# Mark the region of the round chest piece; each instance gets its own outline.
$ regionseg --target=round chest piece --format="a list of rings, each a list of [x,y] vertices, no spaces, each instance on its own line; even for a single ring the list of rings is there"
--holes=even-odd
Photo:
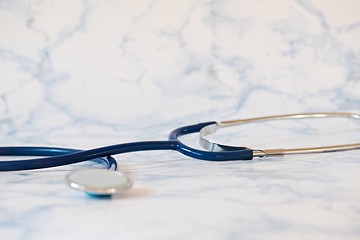
[[[73,189],[81,190],[92,196],[104,196],[113,194],[118,193],[130,188],[132,186],[132,182],[129,177],[119,171],[115,171],[103,169],[86,169],[74,171],[70,173],[66,176],[66,181],[70,187],[75,188]]]

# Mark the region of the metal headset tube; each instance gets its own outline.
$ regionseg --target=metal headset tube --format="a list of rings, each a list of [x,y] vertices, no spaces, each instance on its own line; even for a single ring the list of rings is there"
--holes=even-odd
[[[210,151],[230,151],[239,147],[240,146],[233,146],[220,144],[210,140],[205,137],[209,135],[215,133],[218,129],[227,127],[236,126],[249,123],[255,123],[267,121],[282,120],[294,119],[317,118],[344,117],[353,119],[360,120],[360,114],[340,112],[338,113],[312,113],[296,114],[278,115],[263,117],[244,119],[225,121],[218,122],[207,126],[200,130],[200,137],[199,141],[201,146]],[[285,149],[256,149],[252,150],[254,157],[261,157],[281,155],[299,154],[314,153],[319,153],[341,151],[349,150],[360,149],[360,143],[356,143],[352,144],[348,144],[327,146],[317,147],[297,148]]]

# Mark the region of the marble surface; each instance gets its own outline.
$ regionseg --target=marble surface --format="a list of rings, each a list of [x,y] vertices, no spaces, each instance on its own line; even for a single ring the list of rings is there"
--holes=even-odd
[[[360,113],[360,1],[338,1],[312,0],[284,1],[157,1],[153,0],[133,1],[49,1],[38,0],[22,1],[0,0],[0,141],[2,146],[57,146],[84,149],[137,140],[165,140],[172,129],[184,125],[211,120],[222,120],[302,112],[347,111]],[[95,199],[66,187],[64,177],[72,169],[99,166],[93,163],[82,163],[70,166],[32,171],[0,172],[0,239],[360,239],[360,150],[344,152],[267,158],[250,161],[214,162],[199,161],[168,151],[134,153],[114,156],[123,171],[131,175],[134,181],[133,190],[111,199]],[[337,144],[360,141],[359,123],[347,121],[343,123],[315,124],[321,131],[307,123],[294,123],[288,127],[268,125],[247,130],[241,138],[245,143],[279,147],[290,144],[306,144],[321,145],[329,142]],[[197,135],[187,140],[196,144]],[[273,140],[278,132],[283,138]]]

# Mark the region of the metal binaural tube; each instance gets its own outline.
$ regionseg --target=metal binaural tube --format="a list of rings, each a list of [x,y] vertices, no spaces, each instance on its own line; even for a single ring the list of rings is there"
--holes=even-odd
[[[233,146],[221,144],[217,143],[206,138],[207,136],[216,132],[220,128],[235,126],[243,124],[252,123],[257,123],[267,121],[285,120],[294,119],[322,118],[342,117],[351,119],[360,120],[360,114],[341,112],[336,113],[326,112],[323,113],[308,113],[296,114],[278,115],[254,118],[234,120],[228,121],[222,121],[218,123],[206,126],[200,131],[200,137],[199,141],[201,146],[210,151],[232,151],[231,149],[240,146]],[[351,144],[335,145],[330,146],[314,147],[303,148],[281,149],[253,149],[253,157],[278,156],[296,154],[322,153],[329,152],[342,151],[360,149],[360,143],[355,143]]]

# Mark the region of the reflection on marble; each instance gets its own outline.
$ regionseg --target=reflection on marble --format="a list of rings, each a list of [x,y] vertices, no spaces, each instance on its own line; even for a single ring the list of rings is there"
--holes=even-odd
[[[0,139],[2,146],[29,145],[61,146],[87,149],[93,147],[138,140],[166,139],[169,131],[179,126],[209,120],[220,120],[288,113],[324,111],[345,111],[360,112],[360,4],[357,0],[335,1],[201,1],[156,1],[152,0],[122,1],[75,0],[71,1],[19,1],[1,0],[0,5]],[[250,161],[216,162],[196,161],[173,152],[156,152],[115,155],[122,170],[130,174],[135,180],[134,188],[126,194],[112,199],[93,199],[70,189],[63,182],[64,176],[72,169],[93,163],[34,171],[4,172],[0,174],[0,239],[119,239],[359,239],[360,229],[359,150],[317,155],[291,156]],[[297,128],[298,134],[307,136],[306,128]],[[360,139],[355,128],[350,139]],[[328,134],[317,141],[329,139]]]

